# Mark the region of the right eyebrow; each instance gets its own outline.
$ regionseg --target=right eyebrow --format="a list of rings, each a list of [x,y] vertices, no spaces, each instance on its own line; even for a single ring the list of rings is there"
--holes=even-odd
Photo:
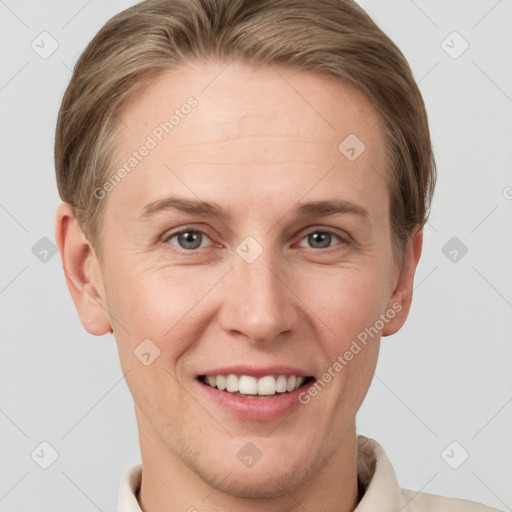
[[[160,212],[170,210],[178,210],[193,215],[199,215],[203,216],[216,217],[226,222],[232,219],[232,215],[217,203],[200,200],[193,200],[175,196],[171,196],[166,198],[158,200],[149,204],[144,207],[143,212],[140,218],[145,219],[150,217]]]

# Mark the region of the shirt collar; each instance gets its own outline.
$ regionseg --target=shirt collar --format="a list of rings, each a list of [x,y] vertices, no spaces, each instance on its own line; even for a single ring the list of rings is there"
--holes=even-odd
[[[374,440],[361,435],[357,437],[358,451],[358,480],[360,485],[364,490],[364,494],[354,512],[407,512],[406,504],[402,490],[400,487],[394,470],[389,459],[385,453],[381,445]]]
[[[361,435],[357,437],[358,457],[358,480],[364,494],[354,512],[388,512],[407,511],[404,496],[400,488],[392,466],[382,447],[373,439]],[[140,488],[142,475],[142,466],[138,464],[130,467],[123,474],[119,491],[117,512],[141,512],[136,496]]]

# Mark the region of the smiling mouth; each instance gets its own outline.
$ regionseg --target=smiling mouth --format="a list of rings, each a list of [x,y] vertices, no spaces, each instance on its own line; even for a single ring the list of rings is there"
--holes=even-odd
[[[249,398],[261,398],[290,393],[299,389],[307,385],[315,378],[311,376],[309,377],[290,375],[269,375],[258,378],[248,375],[240,375],[230,374],[228,375],[199,375],[198,380],[203,384],[218,390],[226,392],[237,396],[241,396]]]

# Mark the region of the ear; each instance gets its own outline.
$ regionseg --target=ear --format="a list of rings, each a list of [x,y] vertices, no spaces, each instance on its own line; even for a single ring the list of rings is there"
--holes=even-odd
[[[67,285],[79,315],[82,324],[89,333],[95,335],[101,335],[111,332],[111,325],[105,302],[105,298],[99,263],[93,248],[81,232],[72,207],[67,203],[63,203],[58,207],[56,219],[56,231],[55,236],[62,262]]]
[[[411,304],[413,292],[413,285],[416,268],[421,255],[423,240],[423,232],[420,228],[410,239],[407,245],[402,266],[399,268],[395,288],[388,301],[387,307],[387,311],[396,311],[395,316],[386,323],[382,331],[382,336],[388,336],[397,332],[403,325],[408,316]]]

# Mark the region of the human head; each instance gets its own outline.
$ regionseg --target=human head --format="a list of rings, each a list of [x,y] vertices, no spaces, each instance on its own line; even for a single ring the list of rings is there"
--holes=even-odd
[[[61,109],[56,149],[68,168],[57,166],[64,199],[74,211],[61,207],[57,237],[72,293],[83,323],[92,334],[104,334],[113,325],[125,377],[134,397],[143,459],[154,455],[151,465],[179,463],[211,486],[237,466],[236,454],[243,439],[256,443],[266,458],[251,474],[242,469],[222,489],[240,497],[274,497],[304,483],[331,460],[341,463],[350,449],[355,415],[366,393],[376,362],[381,331],[385,336],[397,331],[407,316],[415,267],[422,247],[417,231],[423,223],[432,180],[431,151],[421,96],[403,92],[416,86],[401,55],[355,4],[330,2],[294,2],[244,3],[226,2],[145,2],[116,16],[95,38],[79,62]],[[293,366],[316,380],[348,351],[353,355],[318,397],[268,430],[269,422],[243,421],[214,408],[209,415],[202,373],[227,365],[265,367]],[[311,199],[339,195],[363,204],[368,216],[347,213],[340,224],[352,226],[358,235],[344,239],[338,256],[288,246],[307,221],[289,213],[306,194]],[[169,241],[178,221],[167,211],[149,215],[173,190],[217,202],[233,214],[230,223],[196,214],[180,219],[208,219],[208,236],[223,240],[215,249],[196,256],[175,253]],[[200,91],[190,115],[111,191],[103,185],[173,105],[186,105],[189,91]],[[331,35],[304,53],[301,66],[296,53],[301,39],[313,38],[311,10],[317,11],[317,24]],[[367,148],[352,162],[337,150],[341,138],[359,133]],[[263,251],[254,261],[246,261],[234,247],[250,234]],[[72,225],[73,214],[97,251],[103,253],[100,266]],[[399,199],[409,207],[409,230],[394,228],[393,219],[401,208]],[[146,368],[134,355],[144,349],[158,350],[158,357]],[[88,187],[83,208],[67,191],[73,182],[82,195],[81,181]],[[374,333],[364,348],[350,344],[367,330]],[[404,145],[404,153],[394,155],[390,137],[393,132]],[[334,74],[333,58],[345,60],[345,75]],[[392,188],[394,164],[403,174],[399,187]],[[73,141],[65,158],[59,135]],[[177,28],[174,34],[160,27],[164,19]],[[370,60],[371,64],[355,78],[355,68]],[[277,476],[269,483],[267,468],[275,468]],[[84,156],[99,140],[95,157]],[[323,218],[310,210],[308,220]],[[214,442],[202,435],[207,429]]]
[[[424,103],[409,66],[401,52],[357,4],[349,0],[278,0],[255,2],[240,0],[204,0],[176,1],[146,0],[114,16],[97,34],[78,60],[61,106],[56,132],[55,155],[57,182],[61,198],[73,206],[81,229],[101,257],[101,223],[107,195],[104,186],[114,174],[115,134],[120,112],[127,101],[161,74],[192,61],[237,60],[247,63],[286,66],[332,76],[352,85],[366,94],[382,117],[388,142],[388,176],[393,249],[396,261],[400,264],[409,236],[426,222],[435,182],[435,166]]]

